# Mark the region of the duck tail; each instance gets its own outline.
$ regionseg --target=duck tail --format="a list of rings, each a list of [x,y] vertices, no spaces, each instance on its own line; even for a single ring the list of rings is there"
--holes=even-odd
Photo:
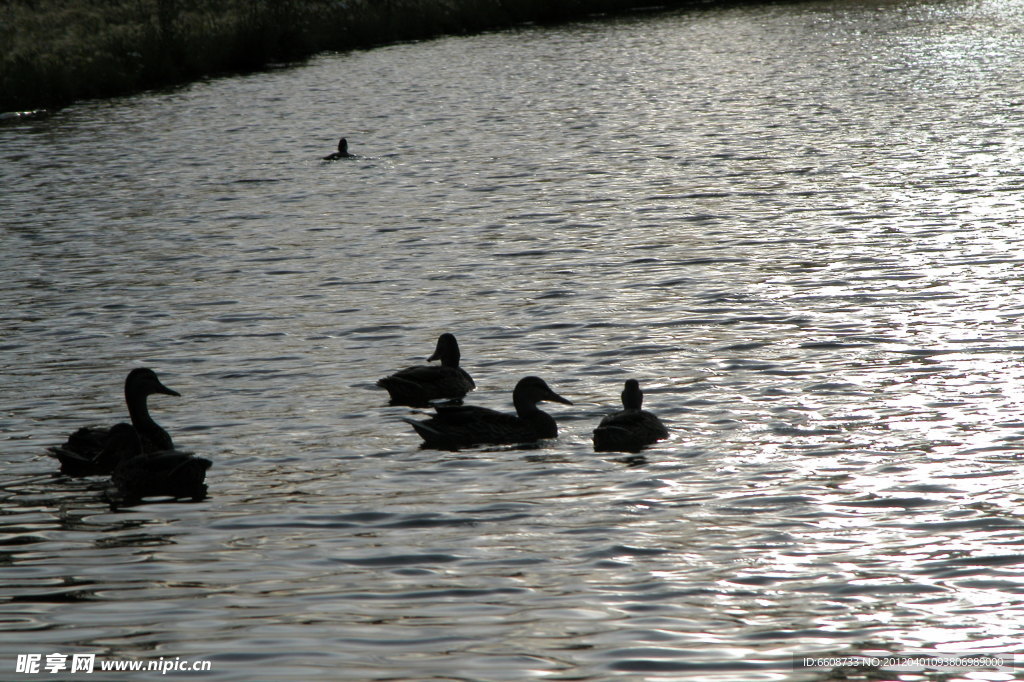
[[[48,447],[47,454],[60,462],[60,472],[66,475],[75,477],[86,476],[101,473],[96,470],[96,465],[93,459],[82,455],[76,452],[60,446]]]
[[[412,426],[425,442],[429,443],[438,442],[444,440],[444,434],[440,431],[436,429],[426,422],[419,421],[405,417],[400,418]]]

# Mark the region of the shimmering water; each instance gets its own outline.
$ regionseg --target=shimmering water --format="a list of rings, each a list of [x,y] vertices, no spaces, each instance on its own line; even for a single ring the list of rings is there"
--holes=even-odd
[[[100,659],[210,660],[212,671],[166,678],[230,680],[826,680],[840,673],[794,669],[793,657],[899,653],[1021,653],[1024,610],[1024,336],[1024,88],[1024,9],[1008,0],[942,2],[833,2],[681,12],[507,32],[320,57],[305,66],[65,109],[47,120],[0,127],[3,494],[0,677],[14,680],[17,653],[96,653]],[[456,332],[479,388],[470,401],[507,410],[516,379],[537,373],[576,405],[551,405],[562,435],[538,450],[427,451],[373,381],[428,356],[440,331]],[[44,451],[81,425],[122,420],[121,385],[129,368],[149,365],[183,397],[154,396],[151,409],[180,445],[212,459],[209,499],[192,505],[159,502],[111,512],[97,480],[62,480]],[[635,462],[592,453],[589,434],[632,376],[674,435]],[[903,672],[903,680],[1008,680],[1022,672]],[[321,163],[343,133],[359,159]],[[112,680],[155,679],[158,673],[110,673]]]

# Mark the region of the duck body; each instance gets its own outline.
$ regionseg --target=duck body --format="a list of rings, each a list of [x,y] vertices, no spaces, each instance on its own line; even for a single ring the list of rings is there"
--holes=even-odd
[[[130,423],[119,423],[110,428],[84,427],[72,434],[64,446],[51,448],[50,452],[60,460],[62,474],[75,477],[102,475],[109,475],[122,459],[134,456],[141,452],[141,442],[135,429]],[[67,446],[73,443],[74,449]]]
[[[593,443],[595,451],[638,452],[653,443],[668,437],[668,430],[657,416],[650,412],[642,409],[643,394],[636,380],[630,379],[625,382],[625,386],[621,396],[624,410],[605,415],[593,433]]]
[[[109,475],[119,459],[115,455],[132,446],[125,445],[130,439],[122,427],[129,427],[134,430],[141,452],[150,452],[173,449],[174,445],[170,435],[153,420],[149,413],[147,402],[148,396],[157,393],[176,396],[181,394],[164,386],[154,372],[147,368],[137,368],[130,372],[125,382],[125,398],[132,424],[119,424],[114,427],[85,426],[72,433],[63,445],[50,448],[49,453],[60,461],[62,473],[73,476]]]
[[[120,460],[111,473],[111,479],[114,489],[112,496],[121,501],[132,503],[147,497],[165,497],[203,499],[208,491],[205,482],[206,471],[213,463],[209,460],[183,451],[170,450],[148,453],[142,453]]]
[[[513,393],[513,401],[517,411],[515,415],[477,406],[445,405],[435,406],[436,413],[427,420],[419,421],[406,419],[423,439],[424,446],[442,449],[453,449],[485,444],[513,444],[530,443],[557,436],[557,424],[552,417],[538,408],[537,403],[546,400],[571,405],[571,402],[555,393],[543,380],[537,377],[526,377],[518,382]]]
[[[330,161],[345,158],[351,158],[354,156],[348,152],[348,146],[346,138],[342,137],[338,144],[338,150],[324,157],[323,160]]]
[[[428,358],[428,363],[440,359],[441,365],[422,365],[406,368],[377,381],[377,385],[388,390],[392,405],[427,406],[432,400],[449,399],[460,399],[477,386],[469,374],[459,366],[461,353],[455,336],[446,332],[439,337],[434,353]]]

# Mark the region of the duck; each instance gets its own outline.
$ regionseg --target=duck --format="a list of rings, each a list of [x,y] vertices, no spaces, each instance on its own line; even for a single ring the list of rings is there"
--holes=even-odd
[[[351,158],[354,156],[348,152],[348,144],[346,138],[342,137],[339,141],[337,151],[325,156],[322,160],[330,161],[345,158]]]
[[[74,477],[109,475],[121,460],[138,454],[142,449],[138,434],[130,423],[119,423],[111,427],[100,450],[91,456],[83,454],[61,447],[51,448],[51,453],[59,459],[61,466],[61,473]]]
[[[376,384],[388,391],[392,405],[427,406],[432,400],[447,399],[461,399],[470,391],[474,390],[476,385],[471,376],[459,366],[461,355],[459,345],[454,335],[450,333],[443,333],[438,338],[434,352],[426,361],[431,362],[440,359],[441,365],[421,365],[406,368],[378,380]]]
[[[207,493],[205,481],[206,472],[213,463],[208,459],[196,456],[192,453],[174,450],[145,453],[140,451],[129,457],[122,457],[111,473],[112,490],[108,493],[112,500],[124,503],[135,503],[146,497],[191,498],[194,502],[205,498]]]
[[[454,450],[463,447],[487,444],[526,444],[557,437],[557,424],[551,416],[536,407],[539,402],[548,401],[571,405],[570,401],[554,392],[542,378],[529,376],[518,381],[513,392],[513,403],[516,409],[515,415],[477,406],[447,405],[434,405],[435,414],[426,420],[420,421],[404,418],[423,439],[425,447]]]
[[[50,448],[49,453],[60,461],[62,473],[73,476],[109,475],[123,454],[128,440],[125,429],[115,432],[113,427],[86,426],[79,429],[70,435],[63,445]],[[153,420],[148,411],[147,399],[149,395],[158,394],[181,396],[178,392],[164,386],[151,368],[134,368],[126,377],[124,391],[131,424],[122,423],[115,426],[126,426],[133,429],[139,441],[141,452],[151,452],[175,449],[170,435]]]
[[[650,412],[642,409],[643,393],[636,379],[627,379],[621,394],[623,410],[605,415],[593,433],[593,444],[596,451],[638,452],[653,443],[668,437],[668,430],[657,416]]]

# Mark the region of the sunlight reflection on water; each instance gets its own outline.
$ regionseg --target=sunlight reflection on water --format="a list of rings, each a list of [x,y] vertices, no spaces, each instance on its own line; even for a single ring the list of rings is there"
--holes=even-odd
[[[1019,466],[1024,365],[1019,358],[1022,149],[1018,98],[1021,7],[991,2],[809,3],[658,14],[455,38],[317,58],[303,66],[71,108],[48,119],[0,128],[0,261],[6,328],[1,349],[7,377],[0,427],[6,437],[2,667],[17,654],[45,649],[115,657],[213,659],[213,680],[396,679],[584,679],[819,680],[830,674],[794,670],[793,656],[888,652],[1012,652],[1022,607]],[[44,450],[84,423],[121,420],[120,381],[134,365],[152,365],[182,397],[153,399],[152,410],[180,444],[214,460],[208,501],[192,505],[155,503],[112,513],[102,501],[103,482],[55,480]],[[400,367],[422,362],[444,330],[456,332],[477,384],[471,402],[511,411],[511,388],[522,375],[539,374],[575,404],[551,406],[561,437],[538,450],[427,451],[372,382]],[[595,457],[589,435],[632,376],[673,434],[639,458]],[[358,158],[323,164],[342,133]],[[966,679],[1010,679],[1006,673],[974,671]],[[907,681],[944,678],[934,672],[902,673]]]

